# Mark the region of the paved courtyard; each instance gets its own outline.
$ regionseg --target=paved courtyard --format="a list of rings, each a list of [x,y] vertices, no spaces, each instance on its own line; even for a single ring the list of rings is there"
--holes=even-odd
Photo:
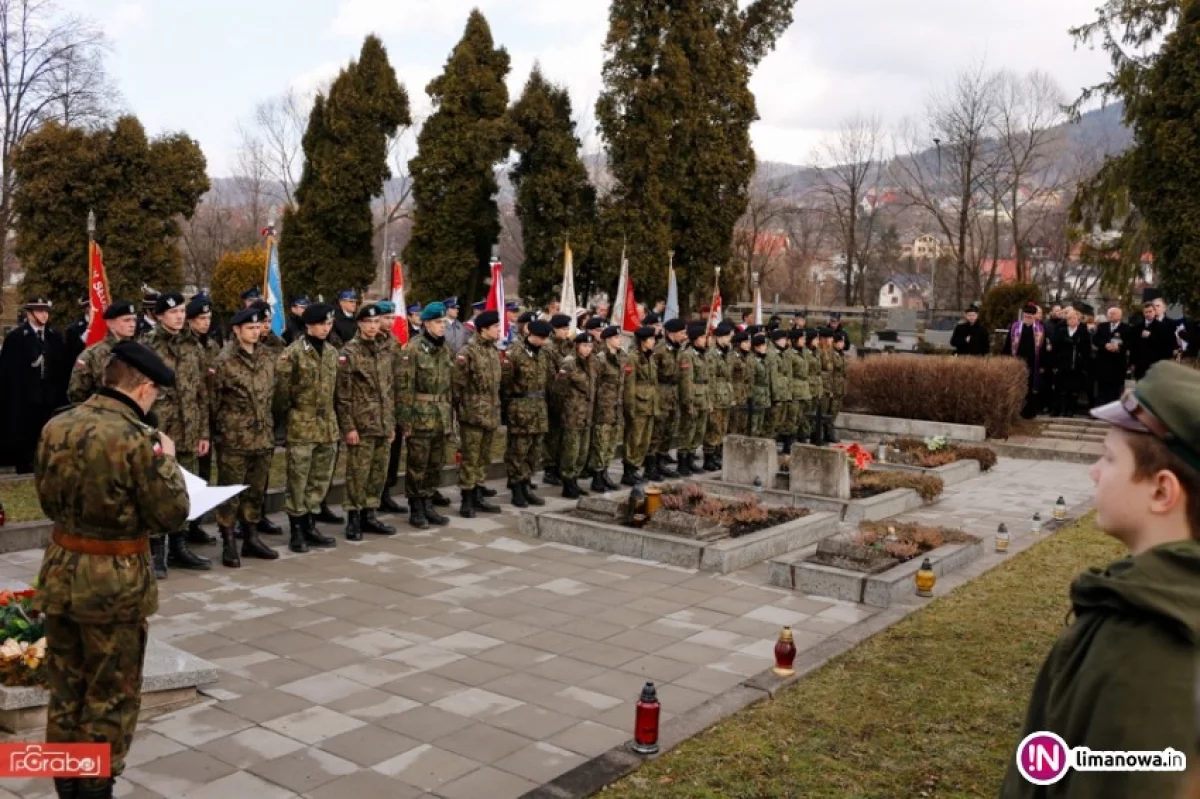
[[[768,587],[765,564],[722,577],[521,537],[510,506],[503,515],[466,520],[454,517],[451,527],[417,534],[394,518],[399,534],[351,544],[340,537],[336,550],[293,556],[278,537],[279,562],[245,561],[242,569],[192,573],[173,571],[161,588],[161,610],[150,626],[153,634],[220,667],[221,681],[205,689],[207,701],[141,724],[117,796],[234,799],[246,797],[507,799],[521,795],[630,738],[636,697],[646,679],[657,682],[665,720],[685,712],[773,665],[772,650],[781,625],[792,625],[801,651],[871,616],[874,610]],[[1003,459],[991,473],[948,489],[939,503],[900,516],[991,535],[1003,520],[1016,535],[1026,534],[1035,509],[1047,517],[1060,494],[1070,507],[1092,496],[1086,466]],[[0,580],[31,580],[41,559],[39,550],[0,555]],[[0,796],[54,796],[49,783],[0,781]],[[548,510],[571,504],[550,499]]]

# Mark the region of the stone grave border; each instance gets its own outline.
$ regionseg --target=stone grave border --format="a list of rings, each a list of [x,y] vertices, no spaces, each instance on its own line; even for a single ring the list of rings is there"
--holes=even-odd
[[[983,443],[987,440],[986,429],[980,425],[957,424],[847,412],[842,411],[835,421],[835,427],[840,431],[845,431],[853,438],[905,437],[926,438],[944,436],[950,441],[972,443]]]
[[[981,476],[983,472],[978,461],[973,459],[965,459],[934,467],[922,467],[906,464],[884,463],[875,462],[870,465],[869,470],[886,471],[900,471],[918,474],[926,474],[941,478],[944,486],[951,486]]]
[[[802,494],[795,494],[787,490],[788,478],[787,473],[776,473],[775,488],[762,490],[759,494],[765,504],[806,507],[815,512],[830,512],[837,515],[839,521],[851,523],[881,520],[923,506],[924,502],[915,490],[906,488],[895,489],[867,498],[846,500]],[[725,497],[736,497],[755,492],[753,488],[724,482],[720,478],[720,473],[713,473],[709,475],[690,478],[685,481],[694,483],[714,494]]]

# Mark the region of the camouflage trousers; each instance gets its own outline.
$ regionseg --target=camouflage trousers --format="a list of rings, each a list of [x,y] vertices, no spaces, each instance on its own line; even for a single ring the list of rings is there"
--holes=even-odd
[[[432,498],[440,483],[441,470],[445,462],[446,438],[445,434],[410,435],[407,439],[407,452],[405,484],[406,497],[428,499]],[[377,502],[379,492],[375,494]]]
[[[811,400],[797,400],[793,402],[794,408],[793,407],[792,431],[796,436],[802,439],[811,435],[812,430],[809,415],[811,413],[813,404]]]
[[[749,435],[753,437],[772,437],[769,425],[768,409],[764,408],[756,408],[749,413]]]
[[[337,444],[290,443],[287,448],[286,460],[287,478],[285,509],[289,516],[302,516],[309,513],[317,514],[332,480],[337,453]]]
[[[709,416],[709,411],[701,409],[691,414],[681,413],[677,449],[683,451],[692,452],[703,444]]]
[[[562,479],[576,479],[587,464],[587,457],[591,434],[591,429],[567,429],[562,431],[561,450],[559,460],[559,469]]]
[[[385,482],[391,443],[386,436],[360,436],[360,444],[346,447],[347,458],[344,508],[348,511],[369,510],[378,510]]]
[[[597,425],[592,427],[587,462],[587,466],[594,471],[606,470],[614,458],[619,438],[619,427],[615,424],[610,425]]]
[[[654,419],[650,452],[660,456],[667,455],[669,451],[677,446],[681,426],[678,408],[673,407],[668,411],[657,414]]]
[[[111,743],[111,772],[114,777],[121,774],[136,729],[141,703],[141,681],[149,625],[145,619],[122,623],[82,624],[65,615],[48,615],[45,619],[47,654],[44,662],[49,694],[45,740],[49,743]],[[84,780],[84,788],[98,789],[106,780]]]
[[[648,452],[652,441],[655,424],[655,418],[651,416],[627,417],[624,434],[624,461],[640,469]]]
[[[776,437],[790,432],[791,425],[792,407],[791,400],[773,403],[768,413],[768,417],[762,437]]]
[[[741,405],[730,409],[729,415],[728,434],[737,435],[745,436],[750,435],[750,413],[747,406]]]
[[[827,408],[825,410],[825,414],[829,419],[831,425],[835,425],[839,413],[841,412],[843,404],[843,397],[837,396],[830,398]]]
[[[709,412],[703,444],[705,452],[713,452],[722,444],[729,427],[730,412],[729,408],[714,409]]]
[[[483,485],[485,481],[495,434],[495,430],[460,424],[461,456],[461,464],[459,470],[459,486],[463,489],[471,489]]]
[[[506,440],[505,463],[508,480],[510,484],[532,479],[533,472],[537,471],[542,448],[543,434],[532,435],[509,432]]]
[[[553,469],[557,467],[559,453],[561,452],[562,430],[561,422],[555,418],[555,414],[551,414],[548,432],[541,436],[540,454],[542,468],[547,469]]]
[[[176,461],[180,467],[200,477],[200,460],[195,452],[176,452]],[[189,524],[186,520],[180,530],[185,532],[188,528]],[[162,537],[162,533],[156,536],[151,537]]]
[[[219,485],[229,485],[246,484],[248,488],[221,504],[216,510],[217,524],[223,528],[232,528],[238,520],[253,524],[257,523],[262,515],[263,501],[269,480],[273,450],[247,451],[232,451],[222,448],[217,455]]]

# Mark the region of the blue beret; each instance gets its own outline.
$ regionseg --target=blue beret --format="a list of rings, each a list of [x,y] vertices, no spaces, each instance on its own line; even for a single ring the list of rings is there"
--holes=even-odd
[[[375,303],[375,304],[378,309],[380,314],[386,315],[395,313],[395,305],[390,301],[386,300],[382,300]]]
[[[420,303],[415,303],[410,305],[406,309],[406,313],[409,314],[420,313],[422,309]]]
[[[422,322],[435,321],[445,318],[446,314],[445,306],[439,302],[433,302],[426,306],[422,312],[420,317]]]
[[[505,310],[511,312],[515,312],[520,310],[520,304],[514,301],[506,302]]]
[[[484,310],[486,306],[486,301],[481,301],[472,304],[471,307],[474,311],[478,312]]]
[[[447,309],[456,308],[458,307],[458,302],[457,297],[451,297],[443,301],[443,304]]]
[[[352,289],[345,289],[338,293],[337,300],[342,301],[348,300],[357,301],[357,297],[355,291]]]
[[[259,288],[256,286],[241,294],[241,300],[254,300],[261,299],[261,293]]]
[[[293,297],[290,303],[290,306],[300,306],[304,307],[308,306],[310,302],[309,298],[305,295],[301,295],[299,296]]]

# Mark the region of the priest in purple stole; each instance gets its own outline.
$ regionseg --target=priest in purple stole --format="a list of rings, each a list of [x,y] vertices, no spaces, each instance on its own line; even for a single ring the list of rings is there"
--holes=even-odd
[[[1036,415],[1038,408],[1038,393],[1040,385],[1039,373],[1045,346],[1045,332],[1041,323],[1036,320],[1037,305],[1031,302],[1023,307],[1021,320],[1014,322],[1009,331],[1003,352],[1022,359],[1026,364],[1028,372],[1027,394],[1022,414],[1024,418],[1030,419]]]

